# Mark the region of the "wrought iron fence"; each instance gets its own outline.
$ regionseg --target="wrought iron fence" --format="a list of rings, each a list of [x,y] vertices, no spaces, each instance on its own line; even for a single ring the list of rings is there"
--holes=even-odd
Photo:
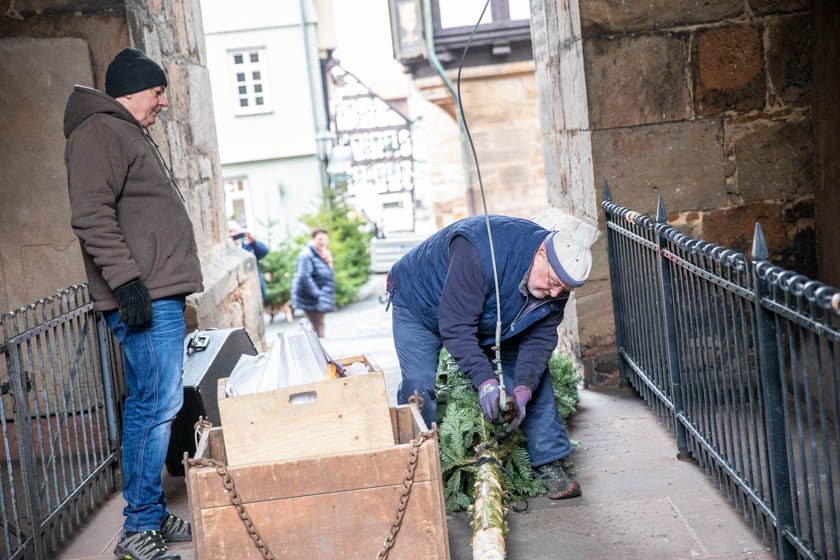
[[[116,396],[122,392],[122,358],[103,321],[94,311],[85,286],[72,286],[56,295],[0,316],[0,352],[4,358],[0,366],[1,395],[0,406],[0,558],[47,558],[103,497],[115,490],[119,437],[119,411]]]
[[[693,238],[668,225],[662,198],[655,219],[614,203],[605,184],[604,201],[612,292],[621,374],[674,430],[680,458],[693,457],[723,490],[748,522],[775,548],[779,558],[840,559],[840,441],[840,369],[840,290],[771,264],[760,225],[756,224],[752,258],[733,250]]]

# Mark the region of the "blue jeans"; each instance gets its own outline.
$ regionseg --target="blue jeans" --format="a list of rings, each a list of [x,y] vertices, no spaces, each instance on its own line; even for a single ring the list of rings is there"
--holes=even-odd
[[[436,418],[436,399],[435,390],[436,374],[442,342],[439,334],[430,331],[418,321],[407,307],[392,305],[393,334],[402,377],[397,396],[399,404],[406,404],[416,390],[425,402],[420,413],[429,427]],[[528,441],[528,449],[532,466],[537,467],[570,455],[573,450],[563,420],[556,407],[550,376],[547,367],[526,409],[526,418],[521,426]],[[514,387],[513,374],[518,350],[517,346],[503,344],[501,356],[506,388],[511,395]]]
[[[128,394],[124,405],[121,464],[124,482],[123,496],[127,503],[123,513],[126,517],[124,528],[129,531],[159,530],[161,519],[168,514],[161,479],[161,472],[168,448],[172,422],[183,404],[182,368],[183,364],[183,344],[186,329],[183,315],[185,303],[184,295],[156,300],[152,302],[153,313],[151,322],[142,328],[130,327],[121,321],[117,310],[105,312],[107,324],[119,341],[124,353],[125,376]]]

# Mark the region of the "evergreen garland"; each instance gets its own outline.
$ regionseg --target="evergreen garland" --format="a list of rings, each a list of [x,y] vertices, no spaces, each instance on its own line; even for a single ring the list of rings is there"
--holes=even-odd
[[[509,501],[519,501],[546,491],[543,484],[535,478],[531,468],[526,439],[520,429],[500,442],[496,432],[502,428],[485,421],[479,406],[477,393],[470,379],[461,371],[448,353],[444,350],[441,355],[437,376],[437,418],[445,498],[448,512],[466,510],[475,501],[474,490],[477,467],[475,463],[476,446],[482,445],[490,447],[499,459],[505,493]],[[554,353],[548,363],[559,413],[565,418],[575,412],[579,397],[578,388],[581,379],[568,358]]]

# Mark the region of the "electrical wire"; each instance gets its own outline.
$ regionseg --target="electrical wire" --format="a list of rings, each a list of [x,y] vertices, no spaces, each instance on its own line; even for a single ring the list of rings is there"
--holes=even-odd
[[[461,88],[461,75],[466,55],[468,51],[489,4],[491,0],[486,0],[478,20],[474,26],[462,54],[457,73],[457,100],[461,119],[472,153],[475,164],[483,208],[490,249],[496,300],[496,323],[494,352],[495,356],[494,362],[500,387],[500,408],[503,413],[506,409],[506,391],[500,353],[501,325],[501,308],[498,276],[493,239],[490,224],[484,188],[477,153],[467,123],[462,103]]]

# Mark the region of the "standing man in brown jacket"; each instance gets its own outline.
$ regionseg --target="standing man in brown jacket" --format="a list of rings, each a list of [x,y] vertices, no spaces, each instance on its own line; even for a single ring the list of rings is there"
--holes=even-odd
[[[128,393],[124,407],[121,463],[126,503],[124,529],[114,551],[119,558],[131,560],[180,560],[180,556],[167,550],[166,542],[191,540],[191,525],[168,512],[161,479],[173,419],[181,408],[183,396],[182,380],[185,296],[203,290],[201,270],[191,220],[175,179],[147,130],[168,104],[165,91],[168,82],[162,67],[138,50],[126,48],[113,59],[106,72],[106,93],[76,85],[66,105],[63,130],[67,139],[65,157],[74,231],[80,241],[94,308],[101,311],[123,349]]]

